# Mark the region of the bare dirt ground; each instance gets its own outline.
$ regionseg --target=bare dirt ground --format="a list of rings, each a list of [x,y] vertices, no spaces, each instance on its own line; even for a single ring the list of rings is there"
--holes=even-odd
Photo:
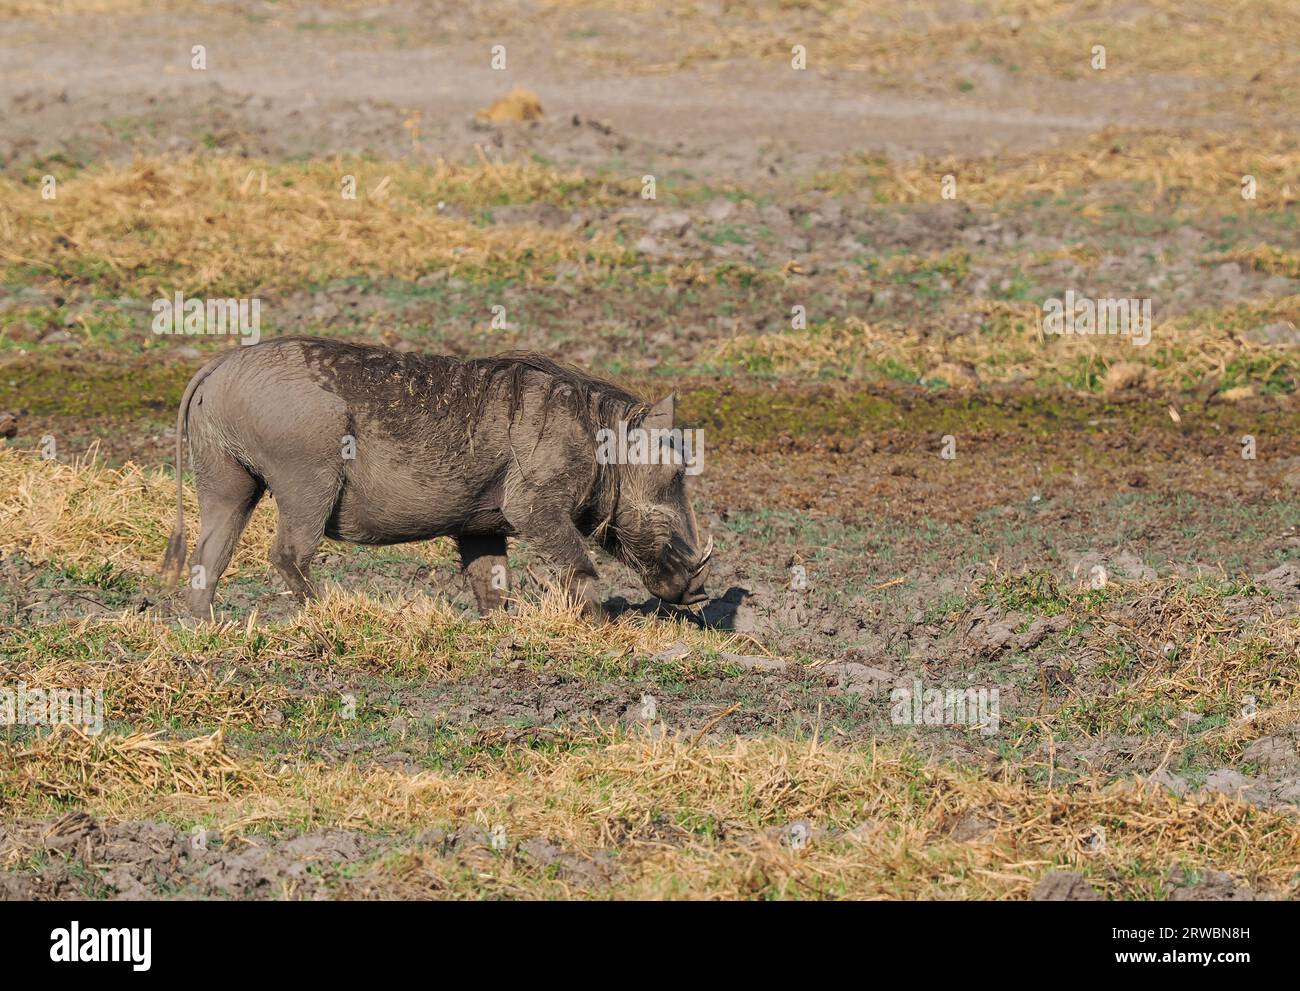
[[[1297,897],[1300,805],[1300,478],[1297,106],[1285,32],[1226,45],[1218,9],[1106,4],[1087,14],[1049,3],[866,8],[736,4],[225,4],[88,3],[59,16],[40,3],[0,3],[0,235],[0,454],[0,683],[103,685],[109,744],[10,728],[0,766],[0,897]],[[170,465],[176,403],[189,376],[221,342],[153,337],[148,303],[172,292],[261,297],[266,334],[313,333],[465,355],[533,347],[658,395],[674,388],[708,441],[696,499],[718,543],[709,605],[687,616],[660,607],[614,562],[603,562],[603,593],[627,644],[525,604],[516,624],[478,620],[449,550],[323,548],[315,568],[333,588],[371,604],[300,615],[253,546],[217,597],[227,626],[193,631],[151,571],[170,523],[166,478],[116,472]],[[1157,313],[1153,342],[1041,340],[1025,317],[1067,288],[1086,296],[1151,296]],[[915,685],[998,692],[998,729],[901,719],[891,691]],[[384,229],[277,222],[350,172]],[[477,114],[518,86],[540,98],[540,119],[490,121]],[[546,567],[523,545],[511,548],[526,604],[545,595]],[[1089,69],[1092,43],[1111,48],[1107,70]],[[808,69],[791,69],[791,46],[807,39]],[[533,796],[523,781],[551,782],[557,802]],[[42,207],[43,175],[67,190]],[[47,436],[58,440],[54,466],[35,453]],[[1245,173],[1258,176],[1259,200],[1240,197]],[[412,602],[444,609],[409,625]]]
[[[816,63],[793,81],[786,60],[733,57],[675,66],[695,29],[664,12],[605,16],[584,6],[450,5],[381,5],[372,10],[339,11],[327,5],[234,4],[218,17],[181,8],[177,13],[66,20],[51,28],[13,20],[2,27],[6,69],[0,96],[7,103],[6,158],[58,149],[114,158],[142,149],[173,151],[203,150],[206,143],[268,157],[372,153],[386,157],[463,156],[477,143],[509,141],[521,151],[537,150],[556,160],[603,167],[619,152],[631,161],[669,164],[702,176],[748,180],[814,166],[823,156],[884,150],[894,155],[985,154],[1042,147],[1111,127],[1240,127],[1242,114],[1206,108],[1207,95],[1226,88],[1219,82],[1158,75],[1103,80],[1100,73],[1022,86],[1011,71],[957,61],[887,85],[864,84],[860,73]],[[548,119],[542,134],[486,134],[470,122],[474,114],[517,84],[544,94]],[[606,142],[565,125],[576,115],[613,129]],[[188,53],[194,44],[206,45],[210,58],[203,73],[190,70]],[[636,53],[601,67],[583,53],[602,51]],[[968,73],[979,81],[968,90],[951,92],[951,81]],[[490,48],[505,46],[505,68],[493,69]],[[416,141],[402,124],[419,115]],[[112,131],[130,127],[138,144]]]

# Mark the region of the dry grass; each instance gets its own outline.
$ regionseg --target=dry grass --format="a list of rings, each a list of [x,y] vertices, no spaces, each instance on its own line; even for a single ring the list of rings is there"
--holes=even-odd
[[[411,279],[433,271],[489,270],[532,278],[560,261],[618,263],[624,252],[604,240],[529,226],[481,226],[448,216],[440,201],[475,210],[490,201],[530,200],[583,183],[580,176],[551,171],[534,163],[500,165],[486,159],[472,170],[444,164],[428,169],[394,164],[292,163],[279,165],[214,158],[185,161],[142,160],[127,168],[95,167],[62,180],[56,201],[43,201],[34,189],[12,179],[0,179],[0,278],[15,280],[43,277],[94,284],[98,290],[150,298],[180,289],[190,295],[246,295],[357,275]],[[344,176],[356,177],[356,199],[342,197]]]
[[[104,692],[105,719],[132,725],[245,726],[266,730],[280,725],[291,698],[281,686],[266,682],[263,672],[251,671],[238,680],[234,669],[216,670],[213,655],[202,655],[156,635],[146,642],[133,642],[129,633],[123,637],[113,624],[83,620],[55,633],[18,638],[13,631],[0,631],[0,639],[9,654],[2,668],[6,684],[23,682],[29,690],[57,690],[71,686]],[[70,656],[68,644],[76,644],[75,654],[89,656]],[[93,643],[98,649],[84,649]]]
[[[64,724],[23,749],[5,748],[0,756],[1,796],[6,793],[91,803],[99,799],[117,801],[129,794],[203,795],[224,798],[248,785],[260,771],[240,765],[224,748],[220,734],[181,740],[160,739],[158,734],[88,735]]]
[[[1246,383],[1294,392],[1298,367],[1295,348],[1258,343],[1242,335],[1243,330],[1274,322],[1300,322],[1300,295],[1235,307],[1221,313],[1181,316],[1161,322],[1157,313],[1150,344],[1138,347],[1122,336],[1045,335],[1040,328],[1040,307],[1034,304],[983,300],[960,304],[930,325],[913,328],[875,326],[856,319],[815,324],[802,331],[738,336],[720,345],[717,360],[781,374],[910,375],[922,380],[945,379],[945,366],[970,366],[981,382],[1062,384],[1081,389],[1104,388],[1108,368],[1121,363],[1142,366],[1146,388],[1173,391],[1198,387],[1212,378],[1222,388]],[[944,331],[953,322],[973,314],[980,324],[980,332],[949,337]]]
[[[544,663],[550,668],[631,675],[647,658],[681,642],[690,653],[659,666],[660,673],[691,669],[715,651],[737,648],[735,637],[673,620],[657,620],[628,613],[612,623],[593,624],[585,619],[553,589],[536,601],[520,601],[513,612],[470,620],[443,601],[418,593],[402,599],[378,600],[364,594],[331,591],[280,623],[258,622],[255,613],[246,622],[176,626],[151,613],[88,617],[69,624],[27,631],[11,628],[3,634],[9,675],[32,683],[116,688],[122,708],[107,713],[108,718],[172,714],[208,725],[227,720],[257,722],[270,706],[283,703],[284,697],[259,683],[280,665],[328,663],[332,668],[415,674],[424,679],[464,675],[480,665],[501,665],[516,660]],[[94,644],[93,655],[78,647],[76,659],[67,656],[68,644]],[[230,679],[233,668],[242,671],[237,683]]]
[[[1300,656],[1300,621],[1293,616],[1274,616],[1266,602],[1257,600],[1247,618],[1230,613],[1221,590],[1165,581],[1146,586],[1141,593],[1108,606],[1093,618],[1093,632],[1080,657],[1091,658],[1102,685],[1094,685],[1066,706],[1056,724],[1076,726],[1089,734],[1148,730],[1165,724],[1176,731],[1186,728],[1179,718],[1185,711],[1212,720],[1217,727],[1197,736],[1201,743],[1216,743],[1238,748],[1249,741],[1300,724],[1300,678],[1296,674],[1296,661]]]
[[[943,175],[955,176],[957,201],[982,206],[1008,206],[1034,199],[1070,197],[1084,218],[1098,219],[1120,202],[1137,213],[1164,213],[1177,206],[1211,207],[1222,212],[1286,209],[1300,199],[1300,142],[1293,131],[1260,129],[1245,135],[1233,132],[1196,134],[1102,131],[1081,144],[1051,151],[962,159],[947,157],[904,162],[862,157],[836,172],[823,173],[812,180],[813,187],[839,193],[854,193],[867,186],[877,202],[891,204],[933,203],[939,200]],[[1242,177],[1253,174],[1257,182],[1255,200],[1242,199]]]
[[[294,654],[328,651],[350,664],[384,670],[407,666],[432,675],[462,674],[474,663],[500,663],[514,656],[564,668],[594,665],[628,674],[645,658],[680,642],[688,647],[697,662],[703,653],[735,648],[735,638],[725,633],[703,630],[682,621],[654,620],[628,613],[612,623],[592,624],[553,587],[537,601],[518,601],[513,612],[470,621],[443,602],[421,595],[405,601],[379,602],[365,596],[339,593],[312,603],[287,624],[269,633],[271,649]],[[688,654],[679,663],[693,664]]]
[[[1300,251],[1283,249],[1268,245],[1260,245],[1253,248],[1236,250],[1218,256],[1218,260],[1226,262],[1233,261],[1242,263],[1258,271],[1273,275],[1282,275],[1292,279],[1300,279]]]
[[[563,754],[521,753],[522,767],[471,783],[430,774],[405,780],[383,772],[358,779],[361,789],[378,791],[380,808],[393,824],[423,821],[427,811],[453,822],[504,823],[509,836],[548,836],[567,849],[587,854],[617,845],[625,874],[623,894],[635,897],[851,897],[938,898],[1023,896],[1036,878],[1054,863],[1086,871],[1116,895],[1124,886],[1101,879],[1140,860],[1171,866],[1183,859],[1233,870],[1264,886],[1283,890],[1294,878],[1300,826],[1280,815],[1261,814],[1219,799],[1183,804],[1126,788],[1079,787],[1068,795],[919,764],[894,751],[848,752],[808,743],[741,739],[721,746],[693,746],[689,740],[629,738]],[[971,815],[988,820],[992,829],[972,844],[948,838],[954,827]],[[809,849],[794,851],[780,841],[785,826],[806,821],[813,836]],[[1108,847],[1100,856],[1089,852],[1085,841],[1097,824],[1107,825]],[[348,785],[330,781],[321,791],[348,793]]]
[[[1165,872],[1184,867],[1224,869],[1268,893],[1293,893],[1300,847],[1300,824],[1284,814],[1263,812],[1217,795],[1188,801],[1126,785],[1080,785],[1066,793],[968,772],[923,766],[895,751],[848,752],[810,742],[739,739],[718,747],[682,738],[596,737],[557,752],[512,750],[482,775],[404,772],[348,766],[275,766],[227,754],[215,737],[171,743],[139,737],[90,740],[72,733],[42,740],[0,767],[0,789],[28,812],[48,812],[51,793],[77,798],[93,816],[115,819],[159,817],[214,824],[229,839],[251,829],[277,831],[324,826],[402,833],[437,824],[503,826],[510,842],[543,836],[579,859],[617,850],[615,877],[572,892],[618,897],[818,897],[999,898],[1023,896],[1037,877],[1058,865],[1082,871],[1111,896],[1141,897],[1159,893]],[[496,856],[480,850],[471,875],[428,853],[391,858],[377,869],[399,893],[456,896],[487,890],[525,898],[555,891],[539,874],[517,871],[512,851]],[[801,820],[809,825],[810,844],[798,851],[781,842],[786,827]],[[971,841],[951,837],[956,826],[978,819],[986,830]],[[1106,832],[1103,849],[1089,845],[1099,826]]]

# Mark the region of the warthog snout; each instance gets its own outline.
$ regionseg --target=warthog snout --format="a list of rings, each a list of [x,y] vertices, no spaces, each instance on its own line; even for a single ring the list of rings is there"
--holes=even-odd
[[[708,600],[709,596],[705,590],[713,548],[711,536],[702,551],[687,558],[687,562],[680,566],[667,566],[654,575],[646,578],[646,588],[660,600],[669,604],[686,606],[697,605]]]

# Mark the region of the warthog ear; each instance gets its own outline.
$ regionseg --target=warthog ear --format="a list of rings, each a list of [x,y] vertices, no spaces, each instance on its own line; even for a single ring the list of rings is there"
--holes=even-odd
[[[673,392],[652,406],[642,424],[642,428],[648,431],[653,429],[672,430],[675,421],[676,393]]]
[[[652,455],[652,464],[658,466],[657,471],[663,475],[666,479],[670,479],[684,462],[679,443],[675,443],[673,435],[677,397],[674,391],[652,406],[641,425],[652,439],[656,439],[661,448]],[[652,433],[660,430],[660,434]]]

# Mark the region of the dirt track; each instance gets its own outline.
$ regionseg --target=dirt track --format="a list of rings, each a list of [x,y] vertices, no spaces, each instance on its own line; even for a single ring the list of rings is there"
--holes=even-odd
[[[8,107],[2,159],[66,148],[111,158],[142,148],[176,152],[217,146],[270,157],[371,152],[386,158],[441,156],[457,159],[487,139],[535,148],[555,161],[605,166],[615,150],[631,164],[668,164],[702,177],[752,181],[773,173],[802,172],[842,152],[883,151],[895,155],[989,154],[1039,148],[1108,128],[1230,128],[1243,125],[1240,113],[1205,110],[1206,94],[1224,91],[1222,83],[1156,75],[1037,80],[1029,87],[1002,68],[957,62],[881,84],[852,71],[816,64],[794,77],[786,59],[731,58],[677,68],[671,62],[693,29],[667,16],[601,18],[581,9],[547,12],[540,32],[513,16],[514,4],[379,7],[377,18],[301,5],[231,4],[228,16],[166,15],[0,24],[0,101]],[[475,113],[516,85],[536,90],[552,120],[541,136],[486,133],[469,122]],[[581,55],[608,45],[638,53],[637,62],[599,66]],[[575,116],[605,123],[618,137],[613,143],[562,127]],[[198,43],[207,47],[207,70],[190,69],[190,48]],[[505,69],[490,66],[494,45],[506,48]],[[977,83],[953,93],[949,80],[969,74]],[[419,114],[418,148],[402,123]],[[137,133],[114,134],[115,125]]]

